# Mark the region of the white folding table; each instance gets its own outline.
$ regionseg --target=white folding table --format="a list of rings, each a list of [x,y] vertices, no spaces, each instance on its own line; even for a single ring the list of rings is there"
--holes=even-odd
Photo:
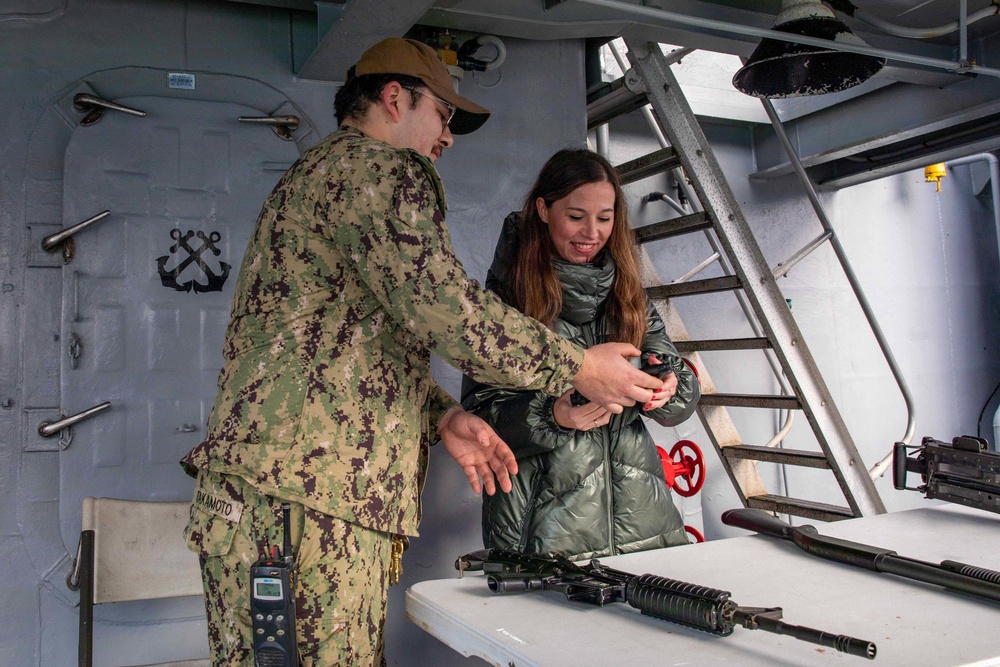
[[[607,566],[637,574],[650,573],[726,591],[743,607],[783,607],[785,622],[873,641],[879,651],[874,661],[775,634],[736,628],[732,635],[721,637],[643,615],[623,602],[601,607],[568,601],[557,591],[540,591],[502,595],[491,593],[481,572],[415,584],[406,593],[405,609],[410,620],[465,656],[475,655],[501,667],[583,667],[595,665],[806,665],[959,666],[1000,666],[1000,604],[953,592],[931,585],[816,558],[787,541],[748,533],[742,537],[600,559]],[[934,563],[950,559],[1000,571],[1000,515],[950,504],[932,505],[924,508],[832,523],[813,523],[822,534],[895,550],[899,555]]]

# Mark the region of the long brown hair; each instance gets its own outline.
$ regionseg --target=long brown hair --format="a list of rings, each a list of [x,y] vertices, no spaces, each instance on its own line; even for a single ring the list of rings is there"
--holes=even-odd
[[[560,258],[552,243],[548,228],[538,214],[535,202],[540,196],[548,207],[583,185],[598,182],[609,182],[615,190],[614,225],[605,247],[617,266],[611,297],[606,303],[610,340],[641,346],[647,327],[647,298],[641,283],[634,234],[629,223],[627,207],[617,173],[612,165],[599,154],[583,149],[564,149],[553,155],[544,165],[524,203],[520,218],[518,260],[515,265],[513,284],[514,301],[519,310],[550,327],[562,311],[562,287],[551,261]]]

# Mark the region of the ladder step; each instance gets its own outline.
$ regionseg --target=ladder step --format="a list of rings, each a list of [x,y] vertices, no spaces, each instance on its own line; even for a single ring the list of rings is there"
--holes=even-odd
[[[746,459],[774,463],[813,468],[831,469],[830,461],[821,453],[812,451],[750,445],[738,445],[722,447],[723,455],[728,459]]]
[[[616,166],[622,185],[628,184],[642,179],[680,166],[681,162],[679,155],[673,147],[666,147],[649,154]]]
[[[766,338],[736,338],[732,339],[715,339],[680,341],[673,341],[677,350],[684,353],[698,351],[727,351],[736,350],[769,349],[772,343]]]
[[[614,81],[609,82],[588,93],[587,100],[587,127],[588,131],[608,122],[613,119],[640,108],[648,102],[647,96],[643,93],[635,93],[627,88],[623,77]]]
[[[703,230],[711,227],[712,223],[705,212],[698,212],[684,216],[636,228],[634,232],[637,240],[640,244],[675,236]]]
[[[824,521],[835,521],[857,517],[850,508],[793,498],[768,494],[747,497],[748,507]]]
[[[682,282],[665,285],[646,287],[648,297],[655,299],[667,299],[680,296],[703,294],[739,289],[741,285],[738,276],[726,276],[724,277]]]
[[[776,409],[801,409],[800,400],[796,396],[774,395],[706,393],[701,395],[700,406],[707,406],[742,407]]]

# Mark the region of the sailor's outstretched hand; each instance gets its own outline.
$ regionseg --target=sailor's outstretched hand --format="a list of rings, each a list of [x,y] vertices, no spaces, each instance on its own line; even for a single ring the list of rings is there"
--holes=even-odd
[[[483,419],[456,406],[446,412],[438,424],[438,433],[441,441],[449,453],[463,470],[473,491],[478,494],[485,488],[487,495],[495,495],[498,481],[501,490],[509,493],[512,487],[510,476],[517,473],[517,463],[514,455],[508,446]]]

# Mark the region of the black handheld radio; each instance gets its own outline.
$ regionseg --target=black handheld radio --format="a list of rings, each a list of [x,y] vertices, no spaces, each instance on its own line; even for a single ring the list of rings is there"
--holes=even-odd
[[[290,504],[282,503],[284,529],[283,552],[277,553],[276,547],[271,547],[271,554],[262,553],[259,559],[251,568],[251,584],[250,609],[252,622],[254,662],[255,667],[298,667],[298,659],[295,622],[294,567],[289,527],[290,517]]]

